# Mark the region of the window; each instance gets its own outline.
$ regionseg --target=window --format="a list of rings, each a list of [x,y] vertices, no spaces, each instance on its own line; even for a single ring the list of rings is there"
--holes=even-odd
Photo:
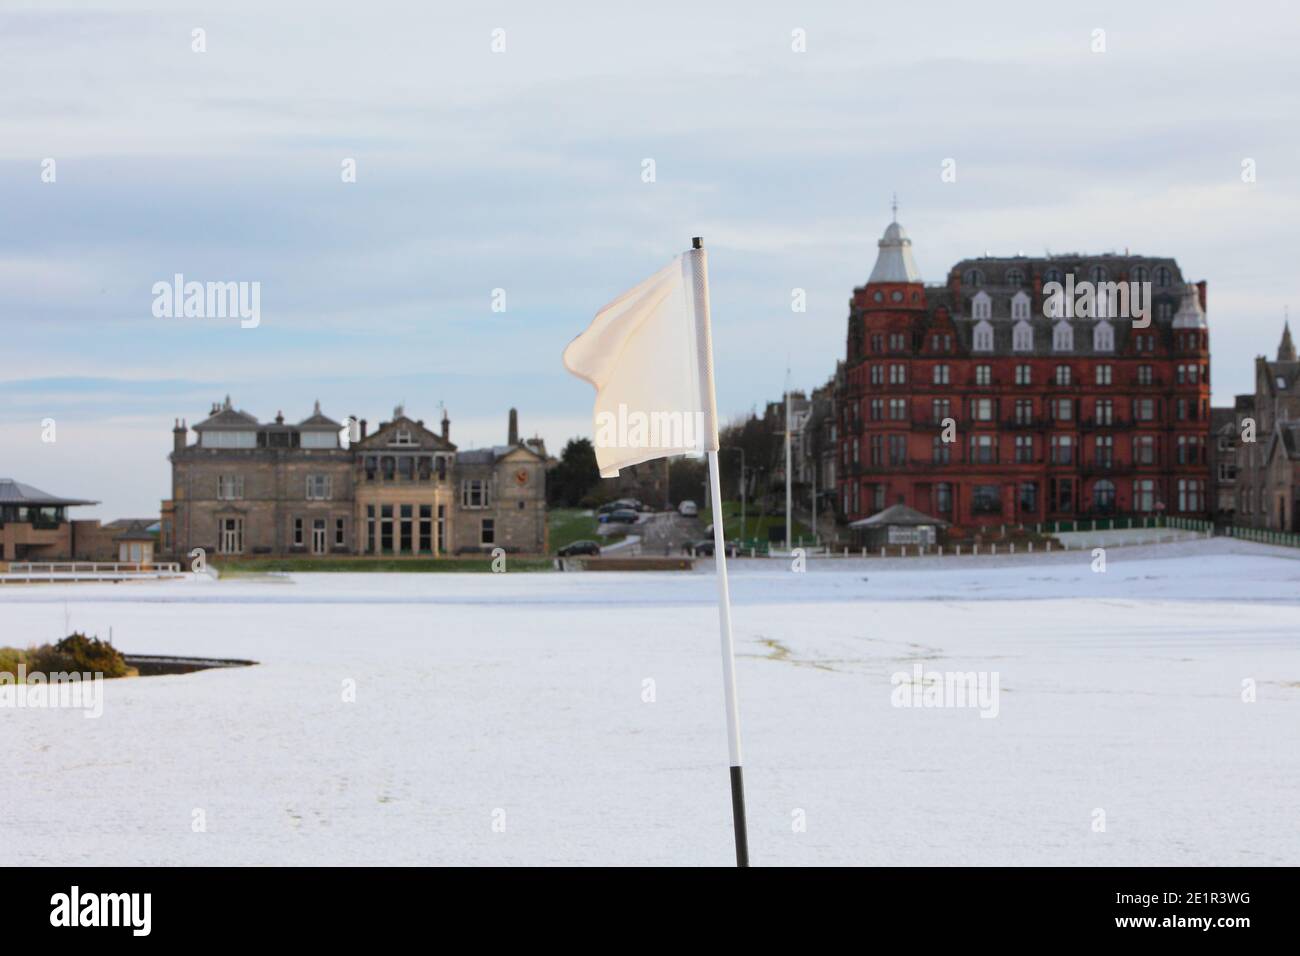
[[[1114,483],[1108,479],[1101,479],[1094,484],[1093,491],[1093,502],[1094,510],[1101,513],[1109,513],[1114,511],[1116,498],[1115,487]]]
[[[308,474],[306,481],[306,499],[311,500],[328,500],[331,496],[331,476],[324,474]]]
[[[1005,276],[1005,283],[1010,286],[1019,286],[1024,284],[1024,273],[1018,268],[1011,268],[1006,271]]]
[[[991,366],[987,365],[977,365],[975,368],[975,381],[976,385],[986,386],[992,384],[991,371]]]
[[[907,436],[903,435],[889,435],[889,462],[891,466],[900,466],[906,463]]]
[[[300,438],[300,446],[305,449],[329,449],[338,447],[339,437],[337,433],[330,431],[304,431]]]
[[[877,398],[870,399],[869,412],[869,417],[871,421],[879,421],[883,420],[883,410],[884,404],[883,399]]]
[[[218,480],[217,499],[222,500],[237,500],[244,498],[244,477],[240,475],[219,475]]]
[[[973,329],[973,351],[992,351],[994,347],[994,335],[992,326],[986,319],[980,321]]]
[[[204,430],[200,435],[200,446],[214,448],[253,448],[257,446],[257,433],[253,431],[224,431]]]
[[[1016,463],[1033,463],[1033,437],[1028,435],[1020,435],[1015,437],[1015,459]]]
[[[1073,463],[1074,436],[1070,435],[1052,435],[1051,460],[1052,464],[1061,465],[1069,465]]]
[[[489,481],[481,479],[465,479],[462,483],[462,507],[478,509],[490,507],[490,500]]]
[[[1095,424],[1102,426],[1109,426],[1114,424],[1114,412],[1113,401],[1109,399],[1099,399],[1094,403]]]
[[[1013,350],[1019,352],[1027,352],[1033,350],[1033,335],[1032,328],[1027,321],[1020,321],[1013,327]]]
[[[481,522],[480,544],[485,546],[495,544],[495,532],[494,519],[488,518],[483,518]]]
[[[1135,421],[1146,422],[1154,421],[1155,415],[1155,400],[1149,398],[1133,399],[1133,416]]]
[[[883,366],[879,365],[872,365],[869,369],[869,379],[871,385],[879,385],[883,384]]]
[[[1060,422],[1068,422],[1073,420],[1073,401],[1067,398],[1065,399],[1052,399],[1051,404],[1052,416],[1055,421]]]
[[[243,518],[221,518],[219,522],[220,535],[218,547],[221,554],[237,554],[243,552]]]
[[[1062,478],[1053,480],[1052,484],[1053,492],[1053,499],[1056,505],[1056,510],[1064,512],[1073,511],[1073,479]]]
[[[883,352],[883,336],[878,334],[874,334],[870,336],[871,350],[874,353],[879,354]]]
[[[870,460],[870,465],[874,467],[878,467],[884,464],[883,453],[883,440],[881,435],[872,435],[869,440]]]
[[[894,421],[905,421],[908,415],[907,404],[907,400],[903,398],[890,398],[890,419]]]
[[[1151,479],[1140,479],[1133,482],[1133,504],[1136,511],[1144,513],[1149,513],[1155,511],[1156,501],[1156,488],[1155,481]]]
[[[1030,313],[1030,301],[1029,297],[1025,292],[1021,291],[1014,296],[1011,301],[1011,318],[1014,320],[1028,320]]]
[[[445,536],[446,524],[446,505],[440,503],[437,507],[437,549],[440,554],[446,552],[446,540]]]
[[[392,444],[403,445],[408,445],[413,444],[412,434],[408,428],[399,428],[395,434]]]
[[[1094,283],[1098,283],[1106,281],[1107,277],[1107,271],[1104,266],[1099,265],[1095,265],[1089,268],[1089,278]]]
[[[1158,287],[1166,287],[1170,285],[1172,277],[1171,271],[1166,266],[1158,266],[1155,271],[1155,282]]]
[[[1113,366],[1106,364],[1095,366],[1095,385],[1111,385],[1113,376]]]
[[[870,486],[873,511],[879,511],[885,509],[885,501],[886,487],[882,484],[876,484]]]
[[[935,436],[932,440],[932,462],[936,464],[949,464],[951,460],[951,451],[950,444],[943,441],[942,436]]]
[[[946,385],[950,383],[950,366],[946,364],[942,364],[933,366],[932,375],[932,383],[938,385]]]
[[[1200,480],[1192,479],[1178,479],[1178,510],[1182,512],[1198,512],[1203,510],[1203,485]]]
[[[1053,331],[1053,349],[1056,351],[1069,351],[1073,350],[1073,330],[1067,321],[1062,320],[1057,322]]]
[[[936,424],[942,424],[944,419],[951,417],[951,401],[948,399],[932,399],[932,422]]]
[[[1071,367],[1067,365],[1058,365],[1055,370],[1055,384],[1058,386],[1071,386],[1072,374]]]
[[[1114,348],[1114,330],[1110,323],[1105,321],[1100,321],[1093,329],[1093,350],[1100,352],[1112,352]]]
[[[1108,435],[1099,435],[1094,437],[1094,463],[1096,467],[1110,469],[1113,465],[1113,437]]]
[[[905,335],[902,333],[890,333],[889,338],[889,347],[892,352],[901,352],[905,350]]]
[[[935,484],[935,500],[937,512],[941,514],[951,514],[953,507],[952,485],[950,483],[943,482]]]
[[[976,421],[985,422],[994,420],[994,400],[987,398],[970,399],[971,418]]]
[[[970,435],[969,445],[970,449],[970,462],[977,464],[993,464],[996,460],[996,451],[995,436],[988,434]]]
[[[972,511],[977,514],[1001,514],[1001,501],[999,485],[985,485],[975,485],[972,490]]]
[[[1033,514],[1037,512],[1038,486],[1036,482],[1025,482],[1019,484],[1018,492],[1019,507],[1022,512]]]
[[[345,547],[346,542],[345,533],[345,518],[335,518],[335,528],[334,543],[335,547],[341,548]]]
[[[300,547],[304,545],[304,520],[301,518],[295,518],[293,521],[293,546]]]
[[[966,285],[974,287],[982,286],[984,279],[982,272],[977,269],[970,269],[965,273],[964,280]]]
[[[367,505],[366,550],[371,553],[378,551],[378,543],[376,539],[376,510],[374,505]]]
[[[889,380],[890,384],[904,384],[906,381],[906,366],[901,364],[891,364],[889,367]]]
[[[1030,399],[1018,399],[1015,403],[1015,422],[1019,425],[1030,425],[1033,421],[1033,401]]]
[[[1149,270],[1144,266],[1138,265],[1133,268],[1131,275],[1131,281],[1136,282],[1144,282],[1149,281]]]
[[[1031,384],[1031,366],[1026,364],[1022,364],[1015,367],[1015,385],[1027,386]]]
[[[1149,386],[1153,384],[1153,367],[1150,365],[1140,365],[1138,368],[1137,380],[1139,385]]]

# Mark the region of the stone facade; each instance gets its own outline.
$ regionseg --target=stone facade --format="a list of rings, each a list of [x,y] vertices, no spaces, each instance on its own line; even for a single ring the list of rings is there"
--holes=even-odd
[[[164,541],[177,557],[201,547],[208,553],[249,556],[340,555],[446,556],[503,549],[513,553],[540,553],[546,550],[545,451],[539,439],[518,442],[512,410],[511,444],[461,453],[450,440],[450,420],[445,416],[437,433],[399,409],[371,435],[364,420],[349,419],[347,429],[318,410],[297,425],[287,425],[281,415],[269,424],[234,408],[228,399],[194,428],[199,440],[188,444],[188,429],[179,421],[174,431],[172,496],[166,507]]]
[[[1235,523],[1250,527],[1291,532],[1300,531],[1300,364],[1287,323],[1274,362],[1260,355],[1256,359],[1256,382],[1254,396],[1238,396],[1238,407],[1247,409],[1249,414],[1240,415],[1236,450],[1237,462]],[[1253,423],[1253,435],[1247,428],[1247,418]],[[1246,440],[1248,433],[1254,440]]]

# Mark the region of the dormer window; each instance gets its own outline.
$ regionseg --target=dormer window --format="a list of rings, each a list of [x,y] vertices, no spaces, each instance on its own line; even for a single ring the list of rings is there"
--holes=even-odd
[[[1073,330],[1068,322],[1062,321],[1057,323],[1053,331],[1053,349],[1056,351],[1069,351],[1073,350]]]
[[[1172,275],[1171,271],[1168,267],[1160,266],[1155,271],[1155,282],[1158,287],[1167,287],[1171,284]]]
[[[975,326],[973,336],[973,350],[991,352],[994,347],[994,336],[992,324],[985,319]]]
[[[1089,277],[1092,282],[1097,283],[1106,281],[1108,273],[1104,266],[1099,265],[1095,265],[1089,268]]]
[[[1014,286],[1019,286],[1023,284],[1024,280],[1023,272],[1018,268],[1012,268],[1007,271],[1005,275],[1005,281],[1007,285]]]
[[[1110,323],[1104,320],[1095,325],[1093,337],[1093,350],[1100,352],[1112,352],[1114,348],[1114,330]]]
[[[1019,352],[1025,352],[1032,351],[1033,347],[1033,335],[1032,328],[1028,322],[1022,320],[1015,325],[1013,329],[1013,350]]]
[[[410,430],[406,428],[401,428],[396,431],[392,444],[403,445],[407,445],[414,444]]]
[[[1030,314],[1030,297],[1022,290],[1015,295],[1011,301],[1011,316],[1013,320],[1020,319],[1028,319]]]
[[[965,273],[964,280],[965,284],[972,287],[978,287],[982,286],[984,279],[982,272],[977,269],[970,269]]]
[[[1133,268],[1131,276],[1132,276],[1131,282],[1145,282],[1149,280],[1149,270],[1145,267],[1140,265]]]
[[[981,291],[971,300],[971,310],[972,318],[978,320],[991,318],[991,297],[985,292]]]

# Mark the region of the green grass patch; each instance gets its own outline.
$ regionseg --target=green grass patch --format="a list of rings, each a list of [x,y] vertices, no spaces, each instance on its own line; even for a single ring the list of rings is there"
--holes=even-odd
[[[752,506],[747,510],[743,537],[747,540],[757,540],[765,542],[769,540],[769,529],[778,528],[782,544],[784,539],[785,517],[770,515],[760,518]],[[727,540],[734,540],[742,538],[741,503],[736,501],[723,501],[724,525],[724,535]],[[811,529],[804,523],[795,518],[792,524],[792,540],[796,545],[801,534],[810,543],[812,539]],[[700,519],[704,526],[713,523],[712,507],[700,509]]]
[[[548,510],[549,548],[553,552],[577,540],[601,540],[597,533],[597,519],[594,511],[590,509],[557,509]]]

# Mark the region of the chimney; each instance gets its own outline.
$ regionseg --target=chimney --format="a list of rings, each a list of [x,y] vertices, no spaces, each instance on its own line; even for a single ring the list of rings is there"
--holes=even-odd
[[[176,418],[173,431],[174,451],[181,451],[185,449],[187,442],[187,426],[179,419]]]
[[[365,439],[367,435],[367,421],[363,419],[359,420],[360,436],[361,439]]]
[[[441,422],[441,436],[444,442],[449,442],[450,422],[447,411],[444,408],[443,416]]]
[[[1207,284],[1206,280],[1201,280],[1196,283],[1201,310],[1208,313],[1207,302]]]
[[[518,444],[518,418],[516,408],[511,408],[509,412],[507,446],[514,446]]]

